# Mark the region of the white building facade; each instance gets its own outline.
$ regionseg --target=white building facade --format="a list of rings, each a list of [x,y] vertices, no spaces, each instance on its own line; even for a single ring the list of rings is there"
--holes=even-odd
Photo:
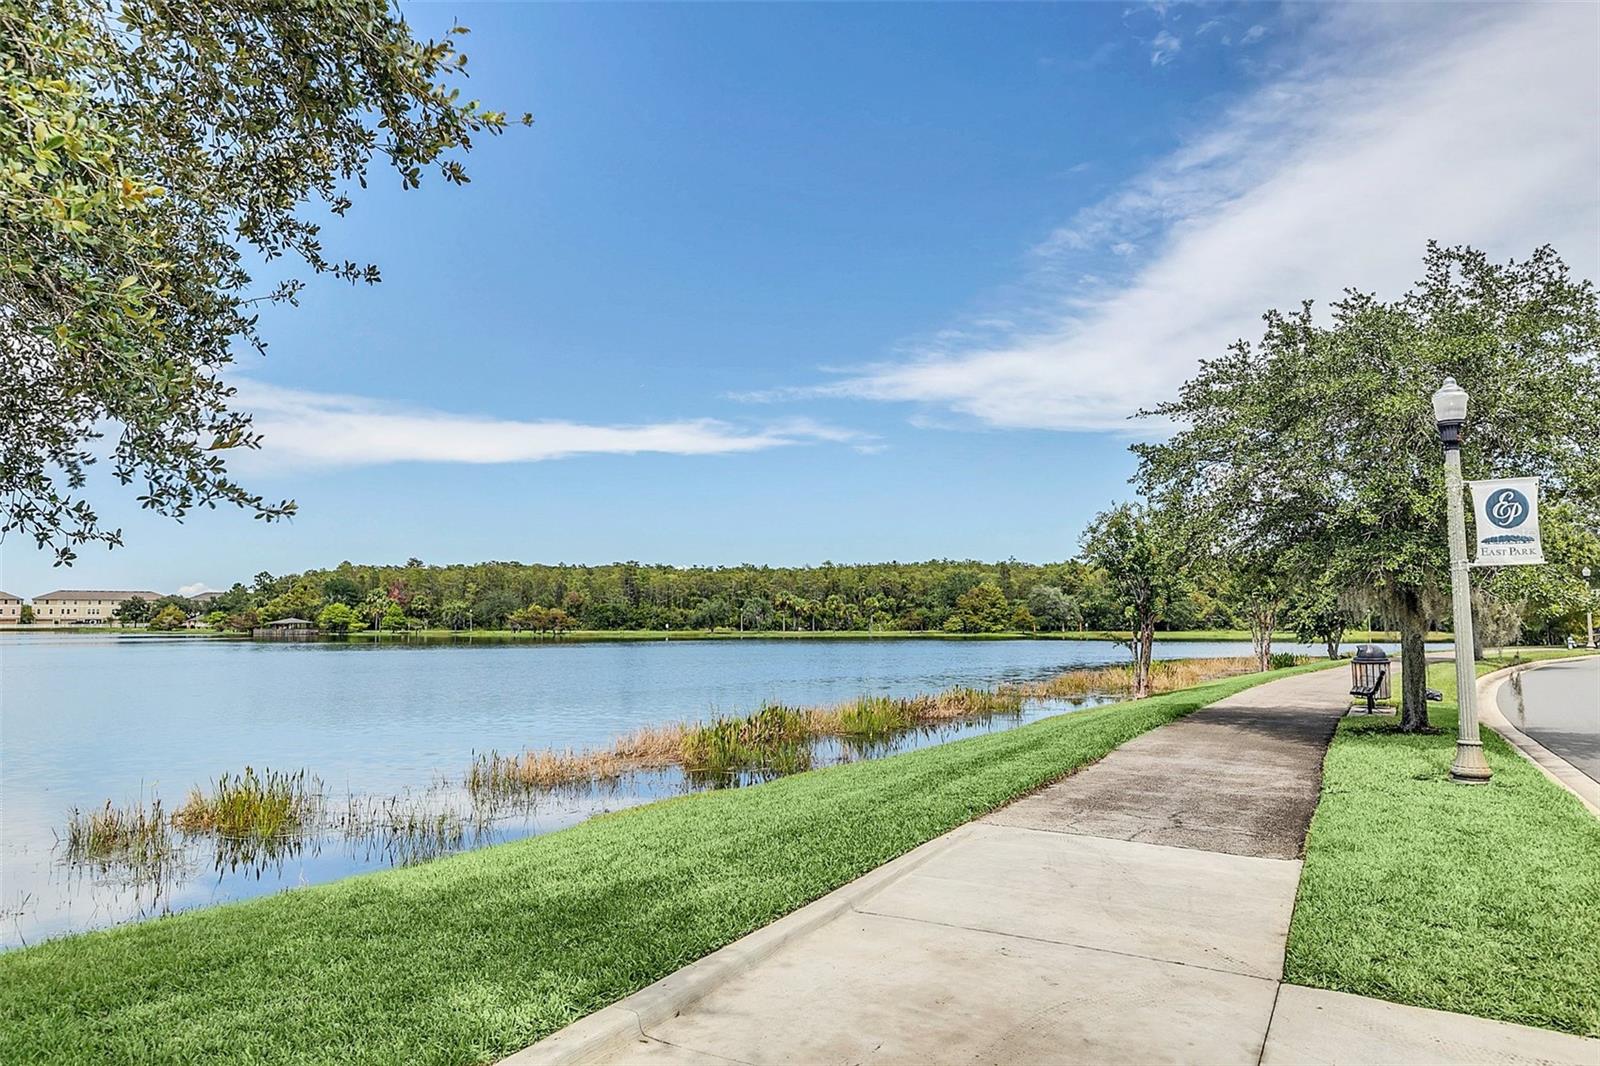
[[[162,594],[148,591],[108,590],[57,590],[33,598],[34,624],[47,626],[74,625],[109,625],[116,622],[115,614],[118,606],[127,599],[159,600]]]

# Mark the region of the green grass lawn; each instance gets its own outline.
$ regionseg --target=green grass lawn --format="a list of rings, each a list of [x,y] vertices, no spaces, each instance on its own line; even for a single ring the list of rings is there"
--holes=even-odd
[[[1023,727],[906,754],[802,774],[747,789],[697,794],[597,818],[564,831],[420,865],[56,941],[0,955],[0,1062],[255,1061],[476,1062],[511,1053],[986,811],[1097,759],[1134,736],[1259,682],[1319,667],[1311,666],[1218,681],[1176,693],[1053,717]]]
[[[1284,969],[1289,982],[1590,1035],[1600,1035],[1600,821],[1490,730],[1481,730],[1493,777],[1487,786],[1457,785],[1449,780],[1457,724],[1453,664],[1430,666],[1430,684],[1444,692],[1447,703],[1433,706],[1430,716],[1438,735],[1403,735],[1392,731],[1392,717],[1350,717],[1342,721],[1326,760],[1322,798],[1312,821]],[[1479,664],[1482,673],[1503,664]]]

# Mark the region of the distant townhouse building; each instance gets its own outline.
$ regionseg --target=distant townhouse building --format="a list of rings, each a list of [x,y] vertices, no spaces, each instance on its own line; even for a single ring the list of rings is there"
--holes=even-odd
[[[22,599],[0,590],[0,625],[14,625],[20,622],[22,608],[24,603]]]
[[[154,601],[161,598],[161,594],[149,591],[107,590],[57,590],[33,598],[35,625],[107,625],[116,622],[115,613],[119,603],[132,598]]]

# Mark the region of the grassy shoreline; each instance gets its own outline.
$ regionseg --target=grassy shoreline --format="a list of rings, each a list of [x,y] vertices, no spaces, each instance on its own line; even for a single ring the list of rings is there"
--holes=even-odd
[[[1482,730],[1485,754],[1495,775],[1487,786],[1459,786],[1448,781],[1457,725],[1454,665],[1431,665],[1428,683],[1444,692],[1445,701],[1429,710],[1437,734],[1405,735],[1393,731],[1393,717],[1350,717],[1341,722],[1326,759],[1322,797],[1311,825],[1285,964],[1286,981],[1592,1036],[1600,1034],[1600,974],[1593,957],[1600,940],[1600,821],[1490,730]],[[1480,675],[1509,663],[1479,663]]]
[[[573,630],[554,638],[527,631],[426,629],[413,631],[363,631],[338,638],[350,642],[403,642],[410,640],[469,642],[474,640],[537,643],[672,641],[916,641],[988,641],[1031,640],[1072,642],[1109,640],[1123,642],[1131,639],[1131,632],[1100,630],[1057,632],[1010,631],[997,633],[967,634],[936,631],[869,631],[857,630],[741,632],[729,629],[707,630]],[[199,629],[153,631],[143,627],[58,626],[0,626],[2,633],[107,634],[135,637],[177,637],[223,639],[249,639],[247,634]],[[1158,646],[1165,641],[1250,641],[1249,630],[1160,630],[1154,635]],[[1396,631],[1352,631],[1342,645],[1347,649],[1358,643],[1399,641]],[[1449,633],[1433,632],[1426,639],[1431,643],[1447,643],[1452,639]],[[1293,633],[1275,633],[1274,642],[1297,643]]]
[[[1107,705],[933,748],[788,777],[747,789],[698,793],[592,819],[566,830],[427,863],[46,943],[0,955],[0,1059],[7,1061],[238,1060],[289,1062],[314,1058],[453,1063],[487,1061],[522,1047],[991,809],[1090,763],[1135,736],[1255,684],[1324,666],[1315,665],[1227,679],[1141,701]]]

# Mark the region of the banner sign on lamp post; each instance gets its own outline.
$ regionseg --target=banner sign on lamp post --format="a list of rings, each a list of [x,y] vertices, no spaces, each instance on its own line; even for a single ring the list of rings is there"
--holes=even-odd
[[[1500,566],[1538,564],[1544,563],[1538,517],[1538,478],[1515,478],[1468,482],[1472,492],[1477,543],[1476,566]]]

